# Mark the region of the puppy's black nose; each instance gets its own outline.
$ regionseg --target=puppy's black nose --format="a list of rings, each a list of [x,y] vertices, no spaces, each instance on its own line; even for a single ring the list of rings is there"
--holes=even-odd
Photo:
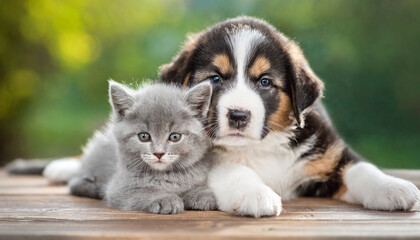
[[[166,153],[153,153],[153,155],[155,155],[158,159],[162,159],[160,158]]]
[[[245,127],[249,121],[250,119],[251,114],[250,111],[242,111],[233,109],[229,109],[228,112],[227,116],[229,121],[229,126],[233,128],[241,129]]]

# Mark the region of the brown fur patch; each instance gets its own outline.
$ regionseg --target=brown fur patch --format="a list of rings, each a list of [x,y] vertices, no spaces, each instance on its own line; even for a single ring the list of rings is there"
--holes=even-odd
[[[259,78],[266,70],[270,69],[271,65],[268,59],[262,56],[258,56],[251,67],[250,66],[249,72],[250,76],[257,78]]]
[[[346,185],[343,183],[337,191],[332,197],[334,199],[340,199],[342,195],[344,195],[347,191],[348,190]]]
[[[327,176],[327,174],[333,172],[339,161],[342,155],[343,150],[344,146],[343,142],[336,142],[328,148],[324,154],[317,158],[308,162],[305,166],[305,176],[310,177],[316,177],[324,180]]]
[[[188,73],[184,79],[182,86],[182,88],[186,88],[186,87],[188,84],[190,76],[190,73]]]
[[[218,67],[222,75],[225,75],[232,74],[234,70],[233,71],[233,67],[230,62],[229,58],[227,54],[219,54],[214,57],[213,62],[212,62],[214,66]]]
[[[349,167],[350,167],[354,164],[348,163],[341,169],[341,176],[342,184],[335,194],[333,196],[334,199],[339,199],[346,193],[348,189],[344,182],[344,179],[345,173]]]
[[[182,50],[192,52],[196,47],[198,44],[198,39],[201,37],[202,33],[203,32],[198,32],[200,33],[191,33],[187,34],[187,39],[184,44],[184,49]]]
[[[292,41],[288,41],[290,42],[286,45],[286,48],[291,58],[291,60],[294,66],[296,66],[296,71],[297,69],[298,74],[306,74],[308,78],[303,78],[302,80],[310,81],[311,83],[315,83],[316,84],[318,89],[322,92],[324,89],[324,84],[313,71],[310,66],[298,44]]]
[[[290,118],[290,114],[292,110],[291,102],[289,97],[283,92],[279,90],[279,96],[280,102],[277,110],[269,117],[268,126],[272,129],[277,131],[281,131],[292,123],[292,121]]]
[[[292,84],[290,84],[293,108],[296,119],[301,127],[303,126],[303,122],[300,115],[303,110],[314,103],[318,98],[322,97],[323,92],[324,88],[324,84],[313,71],[310,66],[298,44],[291,40],[281,33],[277,31],[274,27],[270,27],[272,36],[276,39],[280,46],[282,48],[286,51],[286,55],[289,59],[292,67],[291,68],[296,82],[292,82]],[[307,97],[302,97],[301,92],[306,92]]]

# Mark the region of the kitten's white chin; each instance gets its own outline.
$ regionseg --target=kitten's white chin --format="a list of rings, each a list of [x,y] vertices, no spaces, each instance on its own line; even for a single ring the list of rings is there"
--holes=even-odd
[[[161,162],[155,162],[153,163],[148,164],[153,168],[153,169],[162,171],[167,169],[170,164],[169,163]]]
[[[241,136],[224,136],[224,137],[217,139],[213,142],[215,145],[220,146],[228,146],[226,147],[233,146],[245,146],[254,144],[260,142],[260,140],[254,139],[249,138]]]

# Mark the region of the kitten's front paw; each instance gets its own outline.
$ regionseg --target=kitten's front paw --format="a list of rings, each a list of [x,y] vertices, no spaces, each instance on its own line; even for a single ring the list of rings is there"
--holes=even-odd
[[[186,209],[197,210],[201,210],[205,211],[216,210],[217,206],[215,197],[213,193],[209,191],[205,192],[202,192],[192,196],[185,200],[185,205]]]
[[[282,205],[280,196],[274,192],[271,188],[265,185],[261,185],[257,187],[249,189],[247,191],[232,197],[232,210],[228,211],[236,215],[241,215],[258,217],[265,216],[279,216],[282,210]]]
[[[176,214],[180,213],[184,211],[184,204],[182,200],[179,196],[175,195],[171,195],[163,198],[158,199],[152,202],[148,208],[147,211],[152,213],[159,214]]]
[[[389,179],[387,178],[385,183],[377,187],[377,189],[366,197],[363,202],[363,206],[368,209],[381,210],[393,211],[394,210],[409,210],[413,208],[416,203],[420,198],[420,192],[418,188],[412,183],[408,181],[398,178],[390,177]]]
[[[96,179],[94,176],[88,176],[80,177],[82,176],[78,176],[71,179],[68,185],[70,189],[70,192],[72,195],[86,197],[98,199],[102,199],[104,194],[100,192],[100,188],[97,184]]]

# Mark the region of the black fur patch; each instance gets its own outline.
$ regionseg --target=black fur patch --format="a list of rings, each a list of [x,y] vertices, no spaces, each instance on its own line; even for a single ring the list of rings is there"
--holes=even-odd
[[[294,132],[294,138],[291,138],[289,144],[292,148],[296,148],[314,135],[316,136],[315,144],[308,150],[301,155],[300,158],[304,158],[311,155],[325,153],[329,146],[335,142],[339,137],[336,132],[332,128],[325,124],[325,120],[320,117],[316,112],[311,112],[306,115],[305,120],[305,124],[304,128],[297,128]]]
[[[299,196],[312,197],[332,197],[340,188],[343,184],[343,173],[342,171],[346,165],[351,164],[358,162],[360,158],[349,148],[347,146],[343,151],[340,159],[335,167],[331,172],[327,174],[327,179],[317,179],[311,180],[299,186],[296,190]]]

